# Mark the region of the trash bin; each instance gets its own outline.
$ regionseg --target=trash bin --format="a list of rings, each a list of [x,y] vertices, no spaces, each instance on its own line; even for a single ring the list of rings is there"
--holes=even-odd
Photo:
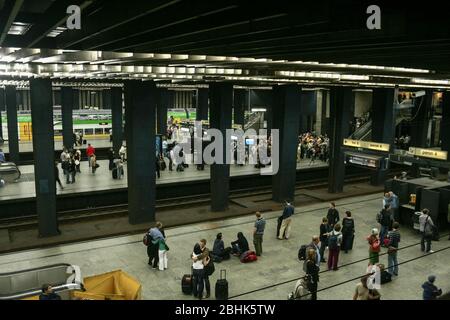
[[[423,212],[415,212],[413,218],[413,228],[418,231],[420,230],[420,227],[419,218],[422,213]]]
[[[97,300],[141,300],[141,291],[142,287],[140,283],[129,275],[121,270],[117,270],[106,273],[84,278],[84,284],[85,292],[74,292],[73,295],[75,299]]]

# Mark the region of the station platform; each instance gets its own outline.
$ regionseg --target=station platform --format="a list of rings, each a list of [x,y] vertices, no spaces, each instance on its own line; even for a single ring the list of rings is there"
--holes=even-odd
[[[166,271],[153,270],[147,263],[146,247],[142,243],[142,234],[121,236],[0,255],[0,273],[9,272],[58,263],[68,263],[80,266],[83,276],[91,276],[118,269],[122,269],[142,283],[142,299],[177,300],[190,300],[194,297],[182,295],[180,282],[183,275],[190,272],[191,264],[189,257],[196,242],[203,238],[207,239],[207,247],[211,249],[217,233],[221,232],[227,247],[235,239],[237,232],[243,232],[253,250],[252,233],[255,216],[251,214],[242,217],[197,223],[173,228],[166,228],[167,243],[170,248],[168,255],[168,267]],[[292,291],[298,278],[303,276],[302,263],[296,258],[300,245],[310,243],[312,236],[318,233],[322,217],[327,213],[328,203],[321,202],[296,208],[296,213],[293,217],[290,240],[279,240],[275,239],[276,219],[282,211],[267,212],[263,215],[267,221],[263,245],[263,255],[254,263],[244,264],[234,257],[227,261],[215,264],[216,271],[210,278],[212,295],[210,299],[214,299],[214,285],[219,276],[219,269],[227,269],[230,299],[264,300],[269,299],[286,300],[288,293]],[[368,245],[365,238],[373,227],[379,227],[375,220],[376,213],[380,210],[383,193],[379,193],[336,200],[336,204],[342,218],[345,211],[350,210],[355,220],[355,240],[353,249],[346,254],[341,251],[338,271],[328,271],[324,263],[320,264],[319,300],[348,300],[352,299],[358,278],[366,273],[368,261]],[[444,293],[450,291],[449,272],[450,259],[448,235],[442,234],[440,242],[433,242],[434,253],[425,255],[420,250],[420,236],[412,229],[401,227],[400,232],[402,237],[398,254],[399,265],[399,276],[394,278],[392,282],[383,285],[380,291],[382,300],[422,300],[421,286],[430,274],[437,276],[436,285],[442,288]],[[386,249],[381,249],[380,262],[387,265]]]
[[[66,184],[60,165],[59,166],[59,175],[64,187],[63,191],[57,186],[57,194],[72,194],[76,193],[127,188],[127,177],[126,162],[124,166],[125,175],[122,180],[113,180],[108,167],[108,160],[98,160],[100,166],[96,171],[95,175],[90,172],[88,161],[82,161],[81,166],[81,174],[76,174],[76,184]],[[19,166],[22,174],[19,181],[15,183],[7,183],[5,187],[0,189],[0,201],[5,200],[15,200],[35,198],[34,166],[30,165]],[[161,178],[156,180],[157,185],[191,181],[210,180],[210,167],[205,165],[205,171],[198,171],[194,165],[190,165],[184,172],[169,171],[168,169],[161,171]],[[260,170],[251,165],[239,166],[235,165],[231,165],[230,172],[230,176],[243,176],[259,174]],[[328,167],[327,163],[320,161],[315,161],[312,165],[308,159],[297,163],[297,170],[307,170],[311,168],[317,168]],[[168,164],[167,158],[166,163]]]
[[[98,149],[102,149],[111,147],[112,145],[108,138],[91,138],[87,139],[87,143],[91,143],[94,148]],[[19,153],[29,153],[33,152],[33,145],[32,141],[19,141]],[[55,144],[55,151],[62,151],[63,147],[63,142],[60,140],[56,140],[54,144]],[[9,148],[7,140],[2,147],[1,145],[0,147],[6,155],[9,153]],[[84,150],[88,147],[86,143],[85,145],[77,146],[80,150]]]

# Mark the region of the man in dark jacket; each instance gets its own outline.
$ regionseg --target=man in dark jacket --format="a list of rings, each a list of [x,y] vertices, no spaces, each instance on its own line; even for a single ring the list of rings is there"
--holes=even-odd
[[[256,216],[257,220],[255,221],[253,233],[253,238],[255,249],[256,255],[259,256],[262,254],[262,246],[264,231],[266,223],[260,212],[256,212]]]
[[[39,300],[61,300],[61,297],[57,294],[53,292],[53,290],[52,286],[48,284],[44,284],[42,287],[42,292],[39,296]]]
[[[339,222],[340,218],[339,217],[339,213],[334,202],[330,202],[330,207],[327,214],[328,223],[331,228],[334,228],[334,225]]]
[[[438,296],[442,295],[442,290],[437,288],[434,284],[436,278],[433,274],[428,277],[428,281],[423,284],[422,287],[424,291],[423,292],[423,300],[435,300]]]
[[[279,232],[278,237],[278,239],[283,240],[283,235],[285,239],[289,238],[291,219],[291,217],[294,213],[294,207],[290,202],[286,201],[286,205],[283,211],[282,217],[282,221]]]
[[[381,226],[380,231],[380,241],[382,246],[384,246],[384,239],[388,233],[389,229],[391,229],[393,221],[392,210],[391,212],[391,207],[389,204],[385,204],[384,209],[380,212],[379,221],[377,222],[379,222]]]

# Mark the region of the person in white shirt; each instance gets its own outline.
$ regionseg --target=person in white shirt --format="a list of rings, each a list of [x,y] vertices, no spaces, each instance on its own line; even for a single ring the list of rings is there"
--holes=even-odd
[[[435,252],[431,250],[431,243],[435,226],[430,215],[430,211],[426,208],[422,210],[422,214],[419,217],[420,231],[422,235],[421,244],[421,251],[427,253],[431,253]],[[426,246],[425,248],[425,244],[426,242]]]

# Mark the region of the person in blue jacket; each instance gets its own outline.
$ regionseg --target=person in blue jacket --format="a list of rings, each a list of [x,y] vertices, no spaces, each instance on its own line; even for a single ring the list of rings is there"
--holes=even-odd
[[[422,286],[423,290],[423,300],[435,300],[438,296],[442,295],[442,290],[437,288],[434,284],[436,278],[437,277],[433,275],[429,275],[427,283],[426,281]]]

